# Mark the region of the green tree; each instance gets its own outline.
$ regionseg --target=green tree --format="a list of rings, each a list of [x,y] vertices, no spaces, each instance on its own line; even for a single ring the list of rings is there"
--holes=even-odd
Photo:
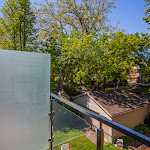
[[[47,37],[50,33],[57,32],[70,32],[70,30],[81,32],[88,34],[92,31],[101,32],[99,31],[109,30],[110,28],[110,22],[109,22],[107,17],[108,13],[110,13],[112,8],[114,7],[114,0],[110,1],[104,0],[81,0],[81,2],[77,2],[77,0],[58,0],[55,2],[50,2],[47,0],[45,0],[45,4],[36,4],[40,7],[35,8],[40,30],[41,30],[40,35],[41,33],[43,37]]]
[[[73,85],[79,85],[86,84],[90,81],[88,80],[93,80],[93,75],[95,74],[91,72],[92,66],[93,66],[92,61],[94,61],[95,56],[96,45],[96,41],[94,40],[94,36],[90,35],[88,35],[85,33],[71,32],[70,36],[69,37],[67,36],[63,37],[61,40],[63,40],[61,47],[61,53],[62,70],[63,81],[66,82],[67,82]]]
[[[138,34],[137,37],[140,38],[139,43],[139,48],[136,54],[135,61],[135,62],[140,68],[139,70],[142,75],[144,76],[144,80],[142,81],[146,82],[150,82],[150,35],[146,33],[143,34],[142,32],[140,36]]]
[[[129,78],[129,74],[134,65],[135,65],[134,60],[135,59],[134,57],[135,53],[138,49],[139,48],[137,43],[138,41],[137,37],[136,36],[131,34],[132,35],[125,34],[122,32],[118,32],[113,35],[112,34],[111,40],[108,41],[108,51],[105,56],[106,58],[107,66],[108,64],[107,79],[109,81],[117,81],[117,88],[120,81],[124,81],[128,79]]]
[[[144,12],[146,17],[143,17],[143,21],[144,19],[146,23],[148,23],[149,26],[150,24],[150,14],[149,16],[150,10],[150,0],[146,0],[144,1],[148,4],[144,5],[148,7],[145,11],[146,12]],[[150,27],[146,27],[149,29],[150,29]]]
[[[103,86],[103,89],[105,89],[108,82],[118,81],[118,83],[121,81],[126,81],[130,76],[130,72],[134,65],[139,64],[141,59],[139,59],[141,55],[145,58],[143,53],[147,51],[145,47],[148,42],[148,36],[141,36],[137,34],[125,34],[119,31],[113,34],[104,33],[100,35],[92,32],[88,35],[85,33],[71,32],[69,36],[59,36],[62,43],[61,46],[61,71],[62,83],[69,83],[69,85],[75,85],[73,86],[84,85],[90,88],[92,84],[92,86],[97,87]],[[146,68],[145,71],[146,73]]]
[[[2,33],[2,35],[0,37],[0,43],[1,48],[6,49],[21,50],[32,50],[29,48],[32,43],[34,40],[35,34],[34,36],[36,29],[35,31],[34,25],[35,27],[35,16],[32,10],[31,11],[30,1],[28,0],[9,0],[5,1],[4,5],[1,10],[2,15],[0,18],[0,30]]]
[[[104,36],[108,38],[104,41],[106,46],[102,60],[98,66],[101,67],[101,72],[98,78],[100,79],[102,74],[103,76],[103,85],[104,85],[108,84],[106,83],[112,81],[117,81],[118,83],[121,81],[126,81],[129,77],[130,79],[130,72],[134,65],[139,65],[141,68],[141,73],[143,72],[148,78],[148,72],[149,68],[148,66],[150,53],[149,52],[149,44],[150,39],[148,34],[143,34],[139,35],[138,33],[134,34],[123,34],[125,33],[119,31],[111,35]],[[105,38],[101,37],[99,37],[103,39]]]
[[[62,66],[61,67],[60,57],[61,53],[60,44],[55,36],[52,36],[48,38],[44,41],[42,41],[39,43],[41,46],[40,52],[45,53],[50,53],[51,55],[51,85],[52,89],[50,89],[54,92],[58,92],[62,87],[60,86],[62,85],[61,82],[62,82],[61,77],[61,71],[60,73]]]

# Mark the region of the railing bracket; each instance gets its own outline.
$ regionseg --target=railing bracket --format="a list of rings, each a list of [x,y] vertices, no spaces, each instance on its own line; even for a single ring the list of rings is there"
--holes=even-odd
[[[49,138],[48,141],[49,142],[53,142],[54,139],[52,138],[53,139]]]
[[[54,110],[53,112],[49,112],[48,115],[49,116],[53,116],[55,114]]]

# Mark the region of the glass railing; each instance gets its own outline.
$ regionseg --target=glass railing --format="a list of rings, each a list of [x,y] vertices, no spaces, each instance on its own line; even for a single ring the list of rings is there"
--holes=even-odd
[[[97,114],[78,105],[67,100],[61,98],[56,95],[52,94],[50,95],[58,101],[53,101],[53,111],[55,112],[53,116],[53,149],[56,150],[64,149],[75,150],[102,150],[100,149],[106,150],[113,149],[111,150],[130,149],[130,150],[142,147],[143,148],[150,148],[150,138],[134,131],[108,119]],[[91,124],[91,119],[95,119],[96,120],[95,124]]]
[[[53,108],[54,112],[53,119],[53,138],[54,136],[53,146],[56,146],[74,139],[79,137],[84,136],[85,133],[90,130],[90,124],[84,120],[76,114],[72,112],[73,111],[77,113],[77,111],[73,109],[72,108],[72,111],[68,110],[68,109],[56,102],[53,102]],[[67,107],[70,108],[71,110],[71,107]]]
[[[95,150],[97,149],[96,144],[97,146],[97,134],[98,126],[100,126],[99,122],[97,120],[97,126],[94,125],[88,122],[84,119],[79,116],[81,116],[85,118],[89,121],[89,116],[87,116],[64,104],[59,101],[53,101],[53,109],[54,113],[53,118],[53,149],[55,150],[59,150],[63,147],[65,148],[63,149],[68,149],[73,150],[71,149],[82,150]],[[103,147],[104,150],[111,150],[115,149],[119,150],[123,148],[125,148],[124,149],[129,147],[128,145],[124,143],[122,139],[118,139],[108,134],[108,131],[109,127],[103,124],[102,123],[102,128],[104,132],[104,136]]]

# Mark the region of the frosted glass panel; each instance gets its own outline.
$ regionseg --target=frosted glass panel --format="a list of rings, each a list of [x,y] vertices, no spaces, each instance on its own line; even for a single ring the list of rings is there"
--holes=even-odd
[[[49,136],[49,119],[48,115],[49,109],[49,104],[50,82],[50,55],[48,54],[33,53],[27,52],[12,51],[4,50],[0,50],[0,150],[46,150],[49,146],[48,140]]]

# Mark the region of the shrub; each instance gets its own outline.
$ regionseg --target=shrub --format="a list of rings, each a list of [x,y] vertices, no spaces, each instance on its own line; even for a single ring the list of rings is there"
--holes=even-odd
[[[149,129],[148,124],[141,124],[137,126],[136,126],[134,130],[142,134],[146,134],[146,133],[150,132],[150,127]]]
[[[144,120],[144,124],[147,124],[150,129],[150,113],[149,116],[147,116]]]
[[[126,136],[121,136],[123,137],[119,137],[119,139],[123,139],[123,142],[126,144],[134,139],[130,138],[132,137]]]
[[[132,89],[133,87],[133,85],[129,84],[127,85],[127,89]]]

